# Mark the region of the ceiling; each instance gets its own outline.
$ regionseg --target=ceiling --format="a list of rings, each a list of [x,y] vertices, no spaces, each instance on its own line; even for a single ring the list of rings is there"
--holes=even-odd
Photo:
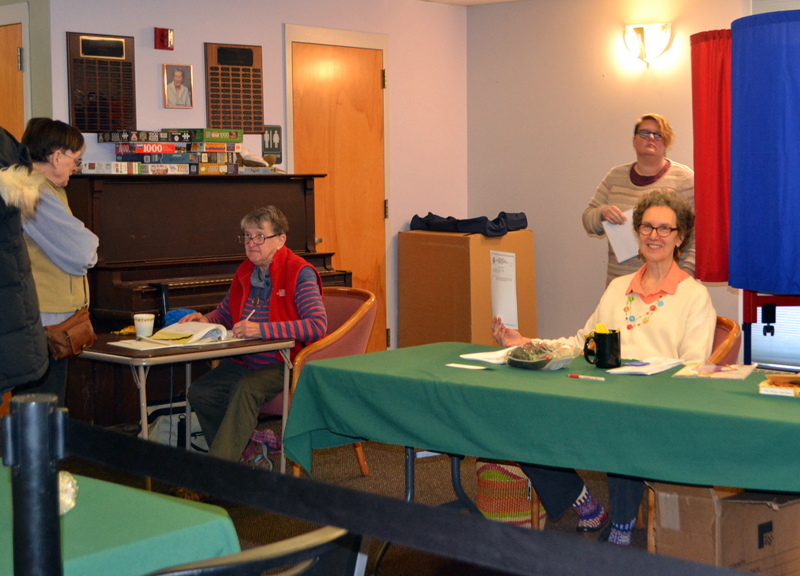
[[[507,2],[520,1],[518,0],[422,0],[424,1],[447,4],[464,6],[468,6],[490,4]]]

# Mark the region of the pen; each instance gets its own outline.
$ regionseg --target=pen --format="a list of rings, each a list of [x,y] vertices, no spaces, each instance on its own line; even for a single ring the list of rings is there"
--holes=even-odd
[[[568,374],[568,377],[572,378],[590,380],[601,381],[605,381],[605,378],[603,377],[592,376],[575,374]]]
[[[254,307],[245,319],[245,321],[249,321],[255,311],[255,309]]]

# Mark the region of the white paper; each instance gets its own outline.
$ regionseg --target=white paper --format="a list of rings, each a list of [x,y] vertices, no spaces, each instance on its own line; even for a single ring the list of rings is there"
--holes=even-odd
[[[633,230],[633,208],[623,213],[628,218],[626,222],[620,225],[610,223],[606,221],[602,222],[607,237],[613,249],[618,262],[623,262],[638,255],[639,247],[636,237]]]
[[[513,253],[490,251],[491,263],[491,279],[492,315],[501,317],[507,328],[519,330],[516,282],[516,255]]]
[[[475,360],[495,364],[502,364],[506,363],[506,359],[509,352],[517,346],[512,346],[510,347],[489,352],[469,353],[460,355],[460,358],[468,360]]]
[[[683,364],[683,361],[679,359],[658,357],[649,357],[642,360],[646,364],[642,366],[623,366],[606,371],[610,374],[648,375],[650,375],[662,372],[679,365]]]

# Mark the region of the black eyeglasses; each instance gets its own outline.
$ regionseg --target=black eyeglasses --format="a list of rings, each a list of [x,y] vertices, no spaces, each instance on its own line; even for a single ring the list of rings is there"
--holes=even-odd
[[[657,141],[661,141],[663,137],[661,133],[657,132],[653,132],[648,130],[638,130],[637,135],[643,139],[647,139],[651,136]]]
[[[253,236],[247,234],[237,236],[240,244],[246,245],[252,242],[256,245],[262,245],[269,239],[279,236],[279,234],[275,234],[268,236],[261,234]]]
[[[664,225],[656,227],[646,223],[644,223],[639,226],[638,231],[641,234],[646,235],[650,235],[655,229],[659,237],[665,238],[669,236],[673,231],[677,231],[679,229]]]

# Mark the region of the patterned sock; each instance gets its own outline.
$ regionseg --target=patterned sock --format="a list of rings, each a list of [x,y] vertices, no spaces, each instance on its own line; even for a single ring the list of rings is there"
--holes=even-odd
[[[631,546],[631,541],[632,531],[635,526],[636,519],[633,519],[632,521],[626,524],[620,524],[612,522],[612,527],[609,535],[608,542],[615,545],[622,546]]]
[[[578,498],[572,507],[577,513],[579,518],[578,527],[585,529],[591,529],[599,527],[606,519],[607,514],[600,503],[593,497],[585,485],[582,491]]]

